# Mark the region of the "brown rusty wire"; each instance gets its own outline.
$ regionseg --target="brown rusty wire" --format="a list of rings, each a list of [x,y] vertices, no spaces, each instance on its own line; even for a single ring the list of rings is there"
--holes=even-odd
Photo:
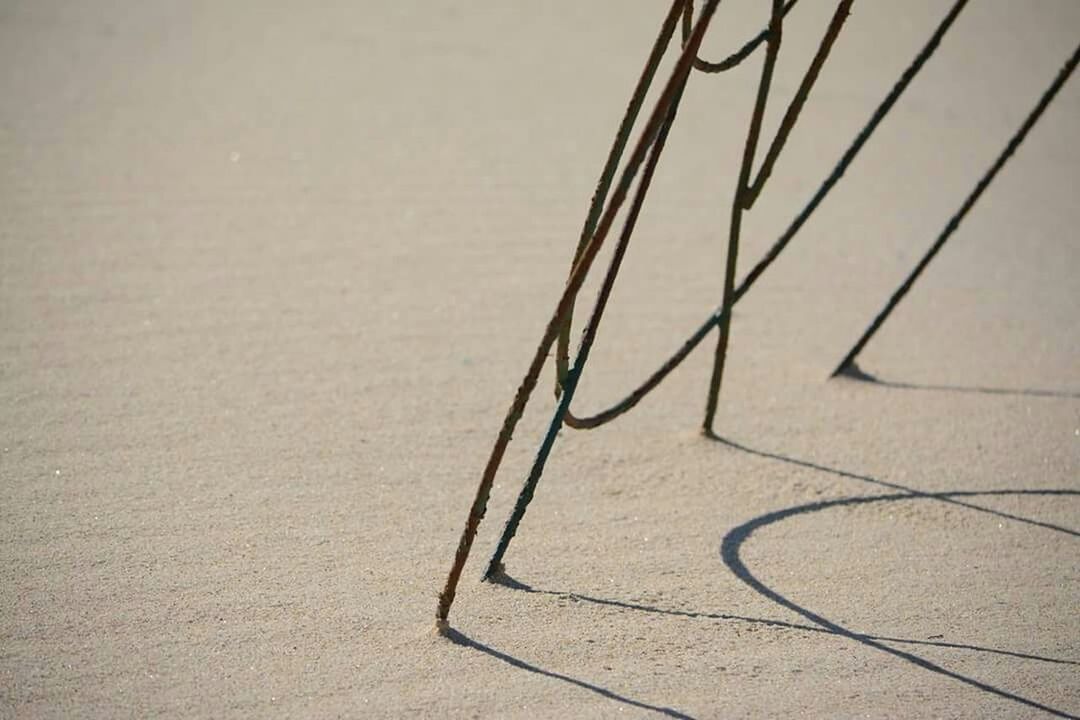
[[[770,85],[773,66],[781,44],[783,16],[781,0],[774,0],[766,58],[758,91],[758,96],[747,139],[737,187],[733,198],[729,232],[729,241],[725,271],[723,305],[733,303],[737,260],[743,212],[750,209],[771,173],[772,168],[796,122],[807,97],[850,11],[852,0],[840,0],[816,54],[787,110],[756,179],[751,181],[752,167]],[[719,324],[719,331],[707,398],[703,429],[705,433],[712,434],[730,336],[731,312],[724,314]]]
[[[667,44],[665,39],[663,46],[655,44],[621,121],[590,202],[590,206],[578,242],[571,265],[571,272],[578,261],[585,245],[592,236],[598,219],[603,210],[613,178],[641,108]],[[695,56],[694,68],[709,73],[722,72],[736,67],[767,39],[768,31],[767,27],[720,63],[709,63]],[[574,309],[577,298],[571,301],[569,311],[560,328],[556,353],[556,373],[555,396],[559,395],[569,367],[569,348]],[[682,17],[682,43],[684,47],[691,33],[693,18],[693,0],[684,0]],[[785,15],[799,0],[789,0],[781,12]],[[568,425],[575,427],[573,415],[568,415]]]
[[[706,431],[711,425],[731,309],[782,251],[847,169],[859,151],[938,44],[968,0],[958,0],[920,53],[906,70],[809,203],[737,288],[733,282],[741,213],[751,208],[766,182],[853,2],[841,0],[817,53],[784,116],[755,179],[751,180],[753,161],[781,36],[783,17],[797,1],[773,0],[769,28],[721,63],[705,63],[696,55],[720,0],[706,0],[699,18],[687,34],[693,12],[689,0],[673,0],[607,159],[581,235],[570,276],[500,430],[483,473],[444,588],[436,610],[437,626],[445,632],[456,588],[486,506],[499,465],[535,385],[549,350],[558,341],[556,357],[559,402],[532,468],[486,572],[489,578],[501,568],[501,560],[531,499],[560,427],[565,423],[577,427],[596,427],[629,410],[663,380],[716,326],[720,326],[719,373],[714,369]],[[613,407],[589,418],[575,418],[568,411],[619,269],[691,70],[704,64],[708,73],[731,68],[749,56],[764,41],[768,47],[743,157],[738,186],[734,198],[724,302],[645,383]],[[573,365],[569,367],[568,340],[572,310],[576,297],[644,161],[646,166]],[[659,62],[681,17],[684,29],[684,45],[673,70],[638,139],[609,201],[607,196],[616,169]]]
[[[663,123],[669,108],[691,68],[692,60],[719,0],[709,0],[666,85],[649,118],[624,170],[612,197],[599,222],[595,233],[585,245],[505,418],[482,476],[444,588],[440,594],[436,612],[436,625],[442,631],[446,631],[448,614],[456,592],[456,588],[480,522],[483,517],[496,473],[514,430],[523,413],[548,353],[558,334],[572,302],[584,281],[627,194],[637,172]],[[660,32],[665,48],[678,21],[684,0],[674,0]]]
[[[663,147],[663,141],[674,117],[686,77],[676,74],[672,78],[680,85],[668,109],[669,119],[662,128],[651,153],[648,168],[636,195],[634,203],[581,343],[573,366],[567,373],[559,402],[528,475],[483,577],[492,579],[502,572],[502,560],[531,501],[560,428],[566,421],[571,403],[591,348],[650,180]],[[748,133],[738,187],[733,200],[732,245],[737,248],[740,218],[744,203],[742,195],[750,189],[753,158],[759,137],[772,76],[779,50],[782,35],[783,5],[782,0],[773,0],[766,56]],[[792,124],[827,52],[847,16],[852,0],[840,0],[833,20],[822,42],[824,49],[813,62],[809,71],[812,80],[804,83],[792,104],[796,111],[790,114]],[[729,250],[728,273],[725,290],[726,300],[734,289],[734,252]],[[698,31],[696,26],[684,48],[680,68]],[[782,145],[790,126],[782,128],[775,144]],[[612,207],[607,208],[605,218],[618,209],[614,198]],[[715,402],[715,393],[709,398]]]
[[[830,174],[787,228],[741,282],[728,303],[723,303],[712,312],[667,360],[642,383],[618,402],[599,412],[577,420],[577,427],[594,428],[610,422],[636,406],[690,355],[713,328],[717,326],[777,258],[801,229],[839,181],[884,119],[915,77],[936,51],[942,39],[966,5],[969,0],[956,0],[924,46],[905,70],[844,153]]]

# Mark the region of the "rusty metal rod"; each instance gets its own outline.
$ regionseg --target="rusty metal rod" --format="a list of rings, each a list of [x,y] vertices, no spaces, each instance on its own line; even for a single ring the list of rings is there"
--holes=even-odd
[[[567,376],[563,388],[563,394],[550,422],[548,429],[514,507],[484,574],[484,579],[491,579],[502,572],[502,560],[531,501],[559,431],[564,422],[571,424],[568,415],[569,408],[599,329],[601,321],[635,226],[664,147],[670,129],[674,122],[685,85],[689,75],[689,70],[683,76],[669,108],[663,125],[653,145],[618,241],[589,320],[586,325],[573,366]]]
[[[621,121],[590,202],[589,208],[573,258],[571,269],[577,264],[586,245],[593,235],[599,218],[604,208],[612,181],[631,134],[632,130],[661,60],[667,49],[674,31],[674,26],[665,22],[653,45],[645,66],[638,80],[625,113]],[[570,335],[576,298],[573,298],[560,327],[557,343],[555,393],[558,398],[569,367],[569,351]],[[691,0],[676,0],[676,4],[681,4],[684,10],[689,9]]]
[[[748,191],[754,158],[766,107],[773,73],[782,39],[782,0],[772,0],[772,10],[765,58],[759,82],[755,104],[749,127],[736,188],[732,203],[723,290],[723,304],[728,305],[732,303],[744,205],[744,196]],[[729,339],[731,314],[727,312],[721,321],[708,392],[703,430],[711,434],[716,412]]]
[[[669,358],[640,385],[615,404],[597,413],[579,419],[580,427],[593,428],[609,423],[634,407],[680,365],[744,295],[779,256],[841,179],[867,142],[913,80],[937,50],[942,40],[969,0],[956,0],[924,46],[905,70],[844,153],[830,174],[785,231],[741,282],[729,303],[725,303],[712,312]]]
[[[587,245],[573,271],[502,425],[482,476],[445,585],[436,607],[436,626],[442,633],[448,630],[448,614],[456,592],[456,588],[480,522],[483,517],[495,476],[516,425],[523,413],[548,353],[558,334],[571,302],[579,290],[612,225],[615,216],[625,199],[633,180],[656,136],[671,104],[692,64],[692,60],[720,0],[708,0],[700,18],[645,126],[626,165],[610,202],[598,224],[596,232]],[[664,32],[672,32],[681,10],[681,1],[675,0],[664,22]]]

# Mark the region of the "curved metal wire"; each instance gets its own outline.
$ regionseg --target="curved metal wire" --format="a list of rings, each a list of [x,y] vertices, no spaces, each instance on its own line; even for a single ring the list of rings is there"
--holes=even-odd
[[[608,195],[611,183],[647,93],[654,78],[661,56],[654,48],[621,121],[590,202],[589,208],[571,265],[571,272],[578,261],[585,245],[592,236]],[[694,67],[702,72],[715,73],[732,69],[749,57],[767,38],[768,31],[767,27],[720,63],[709,63],[695,56]],[[569,366],[569,344],[574,310],[576,302],[572,302],[568,315],[561,326],[557,344],[555,396],[559,397]],[[686,0],[683,4],[682,25],[682,42],[684,47],[691,32],[693,20],[693,0]],[[790,0],[782,9],[781,14],[786,15],[799,0]],[[568,424],[574,427],[572,414]]]
[[[569,409],[627,245],[689,75],[698,62],[697,51],[720,0],[707,0],[683,47],[671,75],[654,106],[608,204],[604,202],[627,138],[644,98],[660,57],[668,45],[681,14],[687,24],[689,0],[673,0],[597,187],[569,279],[503,423],[482,476],[445,585],[436,610],[436,624],[444,631],[457,585],[486,506],[499,465],[538,378],[549,349],[569,331],[569,320],[575,299],[647,154],[649,160],[573,366],[559,373],[562,395],[532,469],[485,574],[486,578],[499,571],[501,559],[530,500],[560,427],[569,416]],[[597,427],[626,412],[661,382],[693,350],[714,326],[727,322],[733,306],[774,261],[838,181],[859,151],[937,46],[968,0],[958,0],[913,63],[909,66],[810,201],[739,286],[725,293],[725,300],[662,367],[619,403],[592,417],[573,419],[576,427]],[[783,15],[795,4],[773,0],[773,12],[766,38],[772,50],[766,59],[734,206],[738,211],[752,205],[806,97],[797,93],[777,135],[756,180],[751,184],[749,169],[780,32]],[[837,31],[852,0],[840,0],[834,21]],[[808,92],[820,66],[815,59],[802,82]],[[831,24],[818,55],[829,52]],[[568,360],[556,359],[565,368]]]
[[[911,82],[936,51],[942,39],[966,5],[969,0],[956,0],[929,40],[902,74],[840,159],[830,174],[789,226],[745,277],[733,293],[730,302],[721,305],[700,325],[667,360],[640,385],[615,404],[595,414],[578,418],[577,423],[581,428],[595,428],[610,422],[635,406],[664,380],[724,318],[782,252],[832,190]]]
[[[695,56],[694,65],[695,69],[702,72],[712,74],[724,72],[738,66],[743,61],[749,57],[767,38],[770,29],[766,27],[755,36],[745,43],[742,47],[719,62],[710,62]],[[692,20],[692,1],[687,6],[687,19],[683,25],[683,37],[684,43],[688,33],[689,20]],[[781,8],[781,17],[786,17],[787,13],[797,4],[798,0],[790,0]]]
[[[606,237],[635,177],[665,118],[669,108],[691,68],[693,56],[699,46],[719,0],[709,0],[661,95],[656,104],[617,184],[610,202],[599,221],[596,231],[584,248],[550,320],[521,384],[516,393],[494,444],[467,518],[444,589],[440,594],[436,610],[436,625],[442,631],[448,629],[447,620],[459,580],[480,522],[484,515],[494,479],[514,430],[523,413],[545,361],[548,351],[554,343],[569,309]],[[663,25],[657,42],[665,47],[670,40],[681,11],[683,0],[674,0]]]

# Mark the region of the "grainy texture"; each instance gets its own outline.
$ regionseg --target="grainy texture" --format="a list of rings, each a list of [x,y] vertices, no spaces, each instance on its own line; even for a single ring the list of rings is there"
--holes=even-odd
[[[542,433],[553,399],[543,391],[517,430],[453,609],[457,643],[431,633],[431,612],[489,445],[564,281],[596,177],[664,7],[654,2],[463,4],[457,3],[23,1],[0,6],[0,669],[1,717],[647,717],[662,711],[694,717],[1040,717],[1080,713],[1080,319],[1079,84],[1070,83],[859,362],[888,385],[826,380],[833,363],[914,264],[1076,45],[1080,6],[1071,0],[974,2],[837,189],[737,310],[717,426],[737,447],[701,438],[697,431],[710,358],[695,355],[629,415],[593,433],[564,433],[507,561],[517,589],[475,582]],[[689,85],[579,392],[578,410],[605,406],[642,380],[718,302],[728,201],[761,60]],[[778,237],[940,19],[950,3],[860,1],[742,233],[743,270]],[[834,4],[800,2],[786,18],[768,138],[814,51]],[[700,56],[720,59],[761,30],[767,11],[760,2],[725,0]]]

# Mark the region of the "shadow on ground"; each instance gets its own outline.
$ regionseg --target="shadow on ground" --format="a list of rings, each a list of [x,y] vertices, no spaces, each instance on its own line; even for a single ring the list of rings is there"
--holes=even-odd
[[[1068,398],[1080,398],[1080,392],[1074,391],[1037,388],[1003,388],[983,386],[968,386],[944,384],[922,384],[887,380],[865,371],[853,363],[851,366],[838,370],[834,376],[857,382],[861,382],[886,388],[929,391],[1014,396]]]
[[[835,635],[839,633],[818,625],[803,624],[774,619],[752,617],[733,614],[665,608],[628,601],[598,597],[570,591],[563,591],[533,587],[506,574],[493,578],[493,582],[510,589],[531,593],[555,596],[576,601],[646,613],[695,619],[739,622],[756,625]],[[1071,665],[1080,667],[1080,660],[1064,659],[969,644],[947,642],[933,639],[914,639],[853,633],[858,637],[885,642],[975,651],[1055,664]]]
[[[950,670],[912,653],[883,644],[888,639],[854,632],[800,605],[766,585],[752,573],[742,560],[740,554],[742,546],[755,531],[793,517],[840,507],[876,503],[923,500],[945,502],[1013,521],[1020,522],[1076,537],[1080,535],[1076,530],[999,511],[970,502],[965,498],[1003,496],[1038,496],[1077,497],[1080,491],[1068,489],[1018,489],[975,491],[923,492],[884,481],[774,453],[763,452],[713,435],[715,440],[737,450],[902,491],[895,494],[853,497],[803,504],[760,515],[729,531],[722,540],[721,555],[725,565],[741,580],[757,592],[779,605],[797,613],[822,629],[851,639],[864,645],[904,660],[924,669],[956,680],[993,695],[1061,717],[1073,718],[1077,716]],[[1079,664],[1075,661],[1038,657],[1043,661]]]
[[[1074,537],[1080,537],[1080,531],[1030,518],[1003,512],[971,502],[972,498],[1010,496],[1040,496],[1079,497],[1080,491],[1067,489],[960,490],[943,492],[924,492],[867,476],[775,453],[758,450],[714,435],[713,440],[733,449],[898,491],[888,494],[842,498],[798,505],[762,514],[728,531],[722,540],[720,553],[725,565],[733,574],[759,594],[806,619],[808,624],[730,614],[669,609],[619,600],[533,587],[504,573],[492,579],[494,583],[513,590],[572,598],[583,602],[642,612],[702,619],[740,622],[841,636],[929,671],[952,679],[992,695],[1063,718],[1079,718],[1072,714],[954,671],[911,652],[893,647],[885,643],[913,646],[930,646],[991,654],[1054,664],[1080,666],[1080,660],[1050,657],[1005,649],[928,639],[900,638],[853,631],[805,607],[763,583],[741,559],[741,549],[754,532],[791,518],[841,507],[893,502],[926,501],[942,502]],[[515,667],[569,683],[631,706],[681,718],[690,717],[672,708],[652,705],[626,697],[594,684],[540,668],[479,643],[455,631],[449,631],[453,641],[492,656]]]
[[[731,448],[760,457],[779,461],[823,472],[885,488],[901,491],[912,496],[928,498],[988,514],[1004,519],[1031,525],[1080,538],[1080,530],[1073,529],[1046,522],[1001,511],[980,505],[961,498],[977,495],[993,495],[993,492],[977,493],[928,493],[902,485],[792,457],[778,453],[751,448],[738,442],[715,435],[707,435],[710,439]],[[1038,494],[1045,491],[1010,491],[1003,494]],[[1062,490],[1062,493],[1073,494],[1073,491]]]
[[[561,681],[590,691],[604,697],[636,708],[653,711],[669,717],[687,720],[694,720],[691,716],[672,708],[653,705],[622,695],[604,687],[562,674],[541,668],[474,640],[454,629],[448,629],[445,636],[458,645],[474,649],[519,669]]]

